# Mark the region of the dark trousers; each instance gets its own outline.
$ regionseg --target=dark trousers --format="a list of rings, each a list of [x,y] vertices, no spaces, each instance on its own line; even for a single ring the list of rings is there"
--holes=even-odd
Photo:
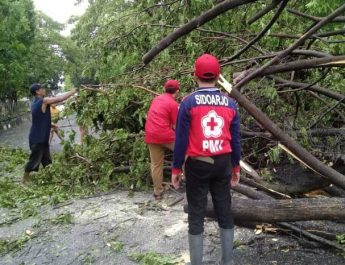
[[[25,168],[25,172],[38,171],[39,167],[39,166],[42,162],[43,167],[44,167],[52,163],[51,157],[50,154],[49,144],[48,143],[44,143],[34,144],[30,143],[30,147],[31,153],[29,158],[29,162],[26,164]]]
[[[222,154],[224,155],[213,156],[214,164],[211,164],[188,157],[185,164],[186,184],[186,190],[188,205],[188,214],[189,234],[196,235],[202,233],[204,230],[204,220],[207,203],[207,197],[208,191],[210,191],[219,226],[224,229],[232,229],[234,225],[233,217],[231,211],[230,178],[231,180],[231,154]]]

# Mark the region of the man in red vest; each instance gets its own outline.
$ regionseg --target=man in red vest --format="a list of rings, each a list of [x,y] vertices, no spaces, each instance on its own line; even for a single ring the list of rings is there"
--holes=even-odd
[[[178,104],[176,101],[179,89],[179,82],[176,80],[168,80],[165,84],[165,93],[159,96],[155,97],[151,104],[147,117],[145,128],[145,139],[144,139],[148,146],[150,154],[151,166],[151,171],[154,188],[154,197],[157,199],[161,199],[164,191],[163,182],[164,153],[166,149],[173,150],[174,146],[175,135],[174,131],[178,112]]]

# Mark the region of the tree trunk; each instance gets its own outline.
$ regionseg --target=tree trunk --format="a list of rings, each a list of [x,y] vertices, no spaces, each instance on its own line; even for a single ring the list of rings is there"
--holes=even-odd
[[[236,223],[240,224],[241,221],[250,222],[266,222],[271,223],[278,222],[282,222],[314,220],[345,220],[345,198],[321,198],[299,199],[273,200],[254,200],[250,199],[232,198],[232,209]],[[208,199],[208,204],[206,214],[209,217],[215,217],[212,201]]]

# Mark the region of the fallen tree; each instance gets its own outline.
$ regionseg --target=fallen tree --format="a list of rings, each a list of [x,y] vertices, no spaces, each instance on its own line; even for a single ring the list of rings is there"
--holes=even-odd
[[[312,27],[289,47],[279,53],[272,59],[257,69],[250,71],[239,80],[233,88],[230,95],[268,131],[288,149],[292,153],[310,167],[323,176],[328,178],[331,182],[345,189],[345,176],[324,164],[306,150],[285,133],[259,109],[243,95],[238,90],[256,77],[268,75],[274,73],[314,67],[320,67],[324,66],[328,67],[335,66],[341,66],[345,64],[345,56],[333,57],[327,57],[315,59],[304,60],[276,66],[271,66],[289,55],[325,25],[332,21],[345,11],[345,3],[326,17],[321,19]],[[236,5],[231,5],[228,1],[224,1],[215,7],[189,22],[163,39],[143,57],[143,62],[146,64],[152,60],[155,56],[179,38],[184,35],[190,32],[200,25],[211,19],[232,8],[236,7]],[[219,7],[225,4],[228,8],[226,9]],[[246,50],[251,45],[246,45]],[[243,0],[243,4],[248,3]],[[237,3],[235,0],[233,4]]]

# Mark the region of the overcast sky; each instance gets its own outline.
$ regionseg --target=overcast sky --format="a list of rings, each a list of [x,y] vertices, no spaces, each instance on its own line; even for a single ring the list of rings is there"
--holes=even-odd
[[[68,20],[70,16],[75,15],[79,16],[83,14],[86,9],[88,4],[88,0],[84,0],[81,4],[75,5],[76,0],[33,0],[36,9],[41,11],[55,20],[61,23],[66,23]],[[71,28],[64,30],[63,34],[66,35],[69,33],[70,29]]]

